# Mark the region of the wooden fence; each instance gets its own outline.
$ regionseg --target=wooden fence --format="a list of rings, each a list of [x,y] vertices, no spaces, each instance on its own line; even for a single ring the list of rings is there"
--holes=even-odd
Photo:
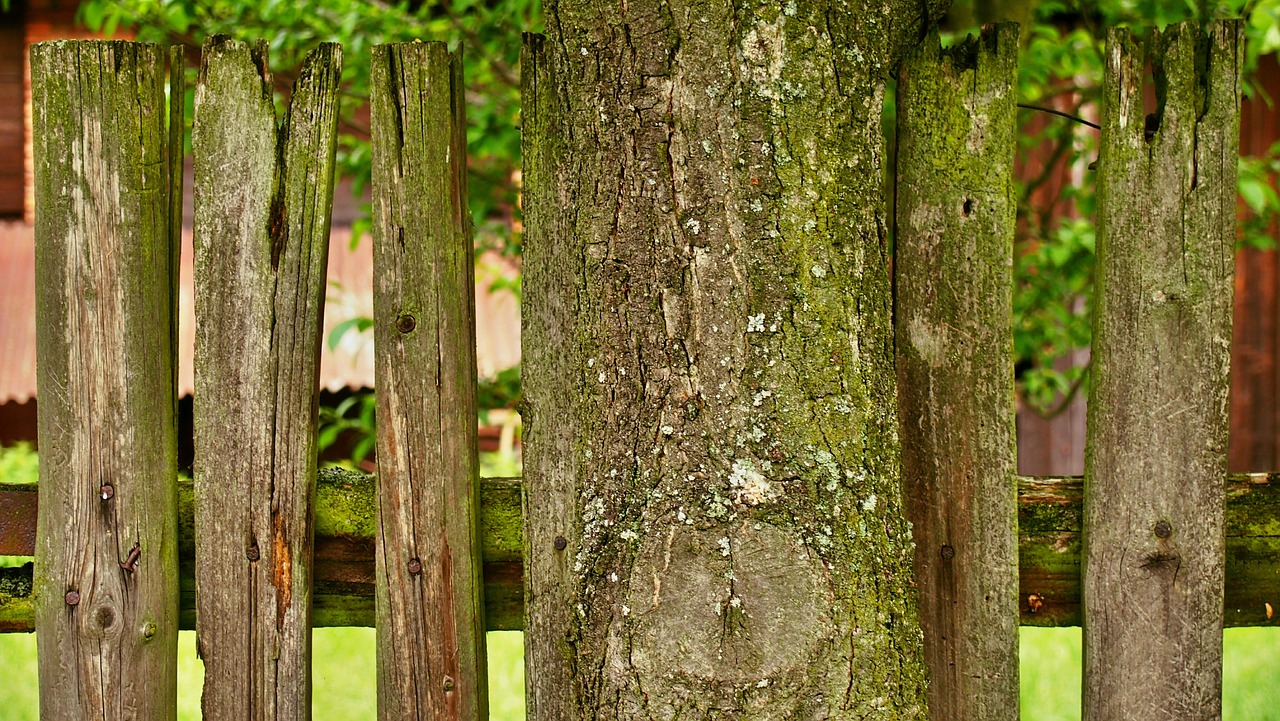
[[[195,479],[175,481],[174,308],[181,190],[182,106],[165,98],[182,96],[181,51],[124,42],[51,42],[33,48],[41,392],[39,508],[35,486],[0,489],[0,554],[36,556],[36,568],[0,569],[0,630],[39,633],[42,718],[171,718],[175,700],[176,631],[195,627],[205,668],[204,711],[211,718],[310,718],[310,628],[377,624],[379,709],[381,718],[485,718],[485,630],[522,628],[528,557],[563,549],[530,549],[524,541],[523,507],[558,499],[523,499],[520,479],[477,479],[472,246],[465,182],[465,120],[459,57],[436,42],[377,47],[372,82],[379,476],[315,469],[316,385],[342,52],[326,44],[309,56],[278,124],[265,48],[214,37],[204,45],[193,130],[198,327]],[[1219,699],[1222,626],[1269,625],[1280,596],[1280,476],[1226,476],[1226,409],[1240,63],[1239,25],[1170,29],[1149,58],[1121,31],[1109,35],[1099,198],[1099,294],[1087,478],[1020,478],[1014,464],[1011,305],[1012,176],[1017,31],[1006,26],[951,51],[926,42],[901,70],[899,93],[897,336],[905,497],[914,528],[932,718],[957,720],[1017,716],[1017,627],[1086,624],[1086,706],[1094,718],[1146,717],[1158,708],[1193,709],[1184,717],[1211,717]],[[1153,133],[1141,103],[1145,61],[1158,67],[1161,100]]]

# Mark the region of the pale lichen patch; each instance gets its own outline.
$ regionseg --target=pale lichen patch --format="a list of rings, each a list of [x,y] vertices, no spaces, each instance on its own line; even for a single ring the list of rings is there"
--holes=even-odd
[[[735,459],[729,479],[731,488],[735,491],[735,500],[739,503],[753,506],[774,500],[777,496],[777,492],[771,483],[757,468],[754,462],[749,459]]]

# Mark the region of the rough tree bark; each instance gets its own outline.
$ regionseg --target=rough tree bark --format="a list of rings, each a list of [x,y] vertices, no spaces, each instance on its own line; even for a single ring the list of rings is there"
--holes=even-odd
[[[547,4],[547,38],[529,37],[525,58],[525,327],[529,705],[534,719],[619,718],[906,718],[923,716],[925,676],[911,575],[912,547],[901,503],[880,113],[889,72],[937,9],[921,3],[564,1]]]

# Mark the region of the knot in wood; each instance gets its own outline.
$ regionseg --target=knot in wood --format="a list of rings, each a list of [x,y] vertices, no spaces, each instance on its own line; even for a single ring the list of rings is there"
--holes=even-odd
[[[416,320],[413,315],[406,313],[402,313],[396,318],[395,325],[398,331],[403,334],[407,334],[413,331],[416,327]]]

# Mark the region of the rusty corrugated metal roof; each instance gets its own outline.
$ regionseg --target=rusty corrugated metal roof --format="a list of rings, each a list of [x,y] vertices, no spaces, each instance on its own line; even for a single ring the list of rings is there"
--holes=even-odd
[[[36,395],[36,333],[34,283],[34,236],[32,227],[18,221],[0,225],[0,403],[24,402]],[[505,292],[489,293],[489,285],[499,277],[514,277],[517,271],[509,260],[486,254],[476,268],[477,357],[480,375],[492,375],[519,362],[519,311],[513,295]],[[353,251],[349,249],[350,230],[336,228],[332,236],[328,268],[330,284],[325,313],[325,339],[336,325],[353,316],[372,316],[372,249],[368,239]],[[348,333],[332,352],[326,342],[322,350],[320,380],[322,388],[330,391],[374,386],[372,334]],[[180,273],[179,347],[179,385],[181,395],[191,394],[194,386],[192,364],[195,329],[194,296],[191,229],[183,232],[183,249]]]
[[[35,396],[35,342],[36,332],[34,290],[34,240],[32,228],[20,222],[0,222],[0,402],[24,402]]]

